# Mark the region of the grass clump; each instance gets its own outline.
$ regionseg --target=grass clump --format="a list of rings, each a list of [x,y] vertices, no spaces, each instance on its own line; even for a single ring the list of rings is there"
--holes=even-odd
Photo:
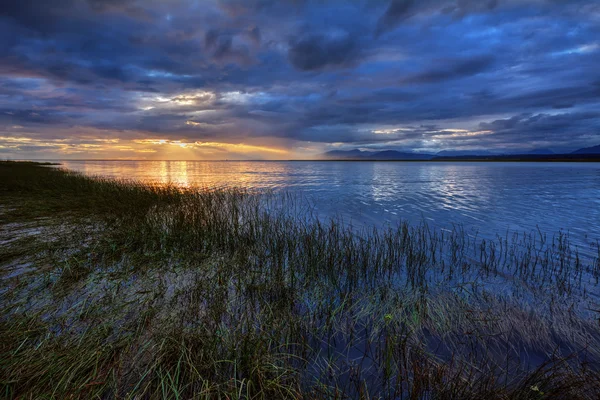
[[[289,198],[238,190],[183,189],[96,178],[28,163],[0,162],[2,229],[0,236],[0,396],[7,398],[113,398],[118,399],[189,398],[542,399],[592,399],[600,396],[598,295],[599,260],[581,258],[562,233],[549,239],[539,233],[506,237],[491,241],[474,240],[458,228],[448,232],[402,223],[390,229],[352,229],[335,220],[323,221],[303,213],[293,213]]]

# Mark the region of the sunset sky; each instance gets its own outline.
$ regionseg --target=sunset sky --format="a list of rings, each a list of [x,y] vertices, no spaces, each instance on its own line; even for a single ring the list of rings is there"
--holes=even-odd
[[[307,159],[332,149],[389,149],[435,153],[441,150],[489,150],[499,152],[517,152],[543,148],[564,152],[600,144],[600,3],[596,0],[395,0],[391,1],[229,0],[7,0],[0,5],[0,158],[64,159]]]

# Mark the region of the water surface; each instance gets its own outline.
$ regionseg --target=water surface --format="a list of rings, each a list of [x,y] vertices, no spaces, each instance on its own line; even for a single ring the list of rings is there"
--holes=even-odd
[[[461,225],[470,233],[491,238],[511,232],[530,232],[535,229],[552,236],[562,230],[569,233],[572,242],[585,253],[595,252],[596,240],[600,238],[600,163],[533,163],[405,162],[339,162],[177,161],[61,161],[64,167],[87,174],[139,180],[154,184],[171,183],[185,187],[244,187],[285,192],[300,196],[312,205],[320,217],[338,216],[351,223],[382,226],[404,220],[416,223],[425,220],[431,225],[443,228]]]

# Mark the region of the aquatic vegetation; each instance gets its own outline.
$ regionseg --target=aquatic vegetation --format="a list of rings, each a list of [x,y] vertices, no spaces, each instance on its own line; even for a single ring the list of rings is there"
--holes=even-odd
[[[404,223],[386,229],[352,228],[336,220],[321,221],[309,209],[290,197],[240,190],[182,189],[170,186],[153,187],[131,182],[94,178],[33,164],[0,162],[0,283],[0,394],[6,398],[395,398],[492,399],[597,398],[600,393],[599,259],[581,258],[562,231],[552,238],[538,232],[509,235],[490,242],[471,237],[459,227],[449,230]]]

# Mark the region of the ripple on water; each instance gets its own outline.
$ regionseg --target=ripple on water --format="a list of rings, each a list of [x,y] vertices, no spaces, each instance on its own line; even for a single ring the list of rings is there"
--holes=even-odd
[[[507,230],[530,231],[539,229],[551,236],[562,230],[569,232],[571,242],[587,250],[600,236],[600,163],[483,163],[389,162],[262,162],[144,161],[64,161],[62,166],[88,174],[134,179],[161,184],[171,183],[185,187],[231,187],[236,186],[290,193],[313,203],[321,217],[340,216],[359,224],[393,224],[401,220],[417,223],[424,219],[439,227],[447,227],[457,224],[480,233],[481,237],[494,238],[497,234],[504,235]]]

